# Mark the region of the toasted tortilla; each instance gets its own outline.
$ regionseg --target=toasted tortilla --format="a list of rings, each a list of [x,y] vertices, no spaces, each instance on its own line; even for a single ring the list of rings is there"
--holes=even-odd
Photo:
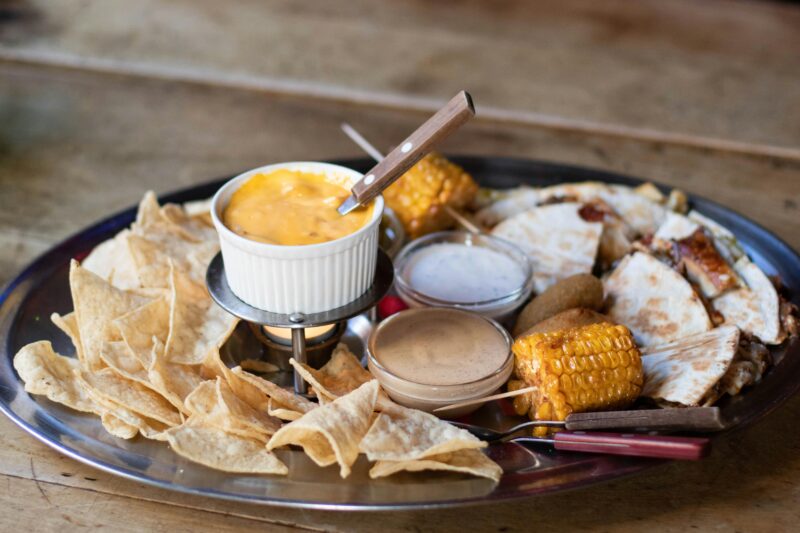
[[[289,362],[299,374],[312,386],[321,403],[326,403],[351,392],[363,384],[375,378],[363,367],[358,359],[344,343],[340,343],[334,350],[330,359],[319,371],[306,364],[296,362],[292,357]]]
[[[733,267],[748,287],[733,290],[723,294],[712,301],[713,307],[723,315],[725,324],[735,325],[744,331],[757,337],[766,344],[780,344],[785,337],[780,318],[780,300],[777,292],[773,284],[761,269],[746,257],[742,257]]]
[[[215,427],[202,418],[193,418],[182,425],[171,429],[164,434],[174,452],[186,458],[214,469],[232,473],[285,475],[289,472],[286,465],[264,447],[263,443],[258,440],[232,434]]]
[[[504,473],[501,467],[478,450],[472,449],[464,449],[459,451],[430,456],[420,459],[397,461],[377,461],[370,471],[370,478],[374,479],[391,475],[401,471],[415,472],[432,470],[437,471],[449,471],[469,474],[490,479],[497,483]]]
[[[344,478],[348,477],[359,453],[359,445],[369,429],[372,422],[372,416],[380,387],[375,379],[362,385],[352,392],[305,414],[300,418],[284,426],[273,435],[267,446],[268,450],[291,444],[303,447],[306,454],[319,466],[326,466],[336,463],[340,465],[340,476]]]
[[[710,330],[712,323],[701,300],[687,280],[674,270],[648,254],[639,252],[625,258],[603,283],[607,301],[607,314],[613,322],[627,326],[632,332],[639,346],[649,346],[663,344],[667,342]]]
[[[83,267],[109,282],[119,289],[139,289],[140,284],[133,258],[128,247],[127,239],[130,234],[130,230],[126,229],[118,233],[114,238],[104,241],[94,248],[82,263]]]
[[[613,185],[596,182],[585,182],[581,183],[563,184],[542,188],[521,187],[510,192],[501,200],[495,202],[477,213],[476,220],[483,225],[491,227],[498,223],[544,202],[562,198],[583,203],[595,199],[601,199],[613,208],[629,226],[639,234],[653,232],[661,225],[667,212],[665,207],[641,194],[637,193],[635,189],[622,185]]]
[[[665,344],[642,349],[642,364],[645,380],[642,396],[654,399],[690,406],[703,405],[705,397],[715,398],[714,388],[727,372],[738,350],[740,331],[734,326],[722,326],[709,331],[693,335]]]
[[[417,410],[396,405],[378,416],[360,443],[359,449],[371,461],[411,461],[437,455],[469,449],[483,448],[487,444],[465,430],[457,427],[431,414]]]
[[[578,212],[582,204],[568,202],[564,203],[535,207],[504,221],[493,230],[492,234],[510,241],[522,249],[532,261],[534,286],[536,292],[541,293],[559,280],[576,274],[591,273],[597,253],[603,226],[601,222],[586,222]]]
[[[665,240],[679,240],[688,237],[694,233],[701,225],[697,222],[692,220],[688,217],[677,213],[669,212],[664,221],[655,233],[653,238]]]
[[[147,303],[148,299],[132,292],[120,290],[98,276],[84,268],[73,260],[70,269],[70,284],[78,333],[82,348],[77,352],[83,356],[82,365],[89,370],[99,370],[105,366],[100,357],[100,351],[105,341],[121,340],[118,331],[111,325],[111,321]]]
[[[75,374],[80,368],[79,360],[58,354],[54,351],[49,341],[38,341],[22,347],[13,359],[13,365],[25,385],[25,391],[32,394],[45,395],[52,401],[62,404],[79,411],[88,412],[97,412],[96,406],[84,389],[76,383]]]

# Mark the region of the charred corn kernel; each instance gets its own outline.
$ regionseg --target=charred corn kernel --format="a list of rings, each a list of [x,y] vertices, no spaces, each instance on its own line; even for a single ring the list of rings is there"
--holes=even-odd
[[[518,415],[526,415],[529,411],[531,407],[530,399],[530,395],[524,394],[514,397],[513,404],[515,411]],[[518,390],[527,386],[523,380],[513,380],[513,379],[508,382],[507,386],[509,391],[513,391]]]
[[[516,397],[514,401],[515,408],[519,414],[524,414],[526,408],[530,419],[553,420],[564,420],[570,413],[625,408],[636,400],[642,390],[643,378],[640,354],[627,327],[606,322],[548,333],[536,333],[517,339],[512,348],[515,358],[515,374],[518,379],[509,381],[509,390],[516,390],[528,386],[537,386],[536,392]],[[547,433],[547,428],[537,428],[535,434]]]
[[[425,234],[449,228],[454,222],[443,207],[448,206],[456,210],[461,209],[471,203],[479,188],[470,175],[461,168],[438,153],[431,153],[416,164],[382,193],[386,204],[397,214],[410,238],[414,239]]]

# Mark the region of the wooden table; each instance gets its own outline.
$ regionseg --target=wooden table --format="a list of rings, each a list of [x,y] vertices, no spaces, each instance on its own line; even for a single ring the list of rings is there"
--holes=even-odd
[[[471,1],[461,3],[344,1],[86,0],[11,1],[0,4],[0,285],[40,252],[96,219],[136,202],[147,188],[163,192],[273,161],[361,155],[337,129],[347,119],[382,148],[397,142],[447,97],[466,86],[477,99],[479,117],[446,144],[447,152],[520,156],[593,166],[643,176],[710,197],[757,220],[800,250],[800,7],[738,1],[551,2],[546,3]],[[0,422],[1,529],[56,530],[101,526],[116,530],[224,530],[258,526],[286,529],[387,531],[577,529],[613,531],[716,529],[727,531],[790,530],[800,521],[800,398],[796,398],[757,426],[719,439],[712,457],[698,464],[671,464],[635,478],[519,503],[445,511],[372,514],[316,512],[250,506],[172,494],[106,475],[52,452],[2,418]]]

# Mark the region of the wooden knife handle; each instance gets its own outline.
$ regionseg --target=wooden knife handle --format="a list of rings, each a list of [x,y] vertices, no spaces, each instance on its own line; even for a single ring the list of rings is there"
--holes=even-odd
[[[377,196],[418,161],[432,150],[435,145],[442,141],[467,121],[474,116],[475,112],[471,97],[466,91],[461,91],[415,131],[366,174],[351,190],[353,195],[359,204],[363,205]]]
[[[655,436],[636,434],[602,433],[589,433],[564,431],[554,434],[554,446],[556,450],[560,450],[656,458],[690,460],[698,460],[706,456],[710,450],[711,440],[706,438],[663,436]]]
[[[586,430],[635,428],[640,430],[693,431],[703,432],[724,430],[725,426],[717,407],[698,407],[694,408],[670,408],[646,410],[615,411],[586,413],[575,413],[568,416],[565,422],[566,430]]]

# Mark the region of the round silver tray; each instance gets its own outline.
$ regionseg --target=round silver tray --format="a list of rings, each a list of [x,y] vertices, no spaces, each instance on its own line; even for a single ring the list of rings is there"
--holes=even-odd
[[[289,450],[278,451],[291,470],[287,477],[239,475],[218,472],[180,458],[164,443],[139,439],[125,441],[106,434],[96,417],[81,414],[40,397],[27,395],[12,366],[12,358],[21,346],[41,339],[51,340],[57,352],[72,354],[71,342],[48,320],[52,312],[66,313],[72,308],[68,284],[69,259],[83,257],[97,244],[130,224],[136,215],[133,207],[83,231],[42,255],[0,293],[0,410],[26,432],[65,455],[115,475],[162,488],[199,495],[264,504],[324,509],[382,509],[427,508],[503,501],[582,486],[643,471],[663,461],[624,457],[554,452],[545,447],[531,450],[515,444],[492,445],[487,452],[506,471],[499,484],[454,473],[404,473],[384,479],[369,480],[367,463],[362,456],[348,479],[341,480],[335,467],[319,468],[300,452]],[[795,393],[800,385],[800,342],[796,341],[773,352],[776,364],[759,385],[719,404],[728,428],[740,428],[763,417]],[[637,185],[637,180],[606,172],[524,160],[474,157],[454,159],[475,176],[482,185],[502,188],[520,184],[547,185],[559,182],[593,180]],[[779,274],[797,302],[800,291],[800,257],[774,235],[740,215],[702,198],[691,198],[694,207],[732,230],[759,265],[770,275]],[[225,347],[224,354],[230,363],[255,349],[255,340],[243,324]],[[344,340],[359,354],[371,323],[361,315],[350,320]],[[164,201],[183,202],[210,197],[222,183],[222,179],[163,197]],[[507,426],[516,420],[504,412],[504,404],[492,404],[475,413],[476,420],[497,427]],[[361,170],[369,169],[369,159],[337,162]]]

